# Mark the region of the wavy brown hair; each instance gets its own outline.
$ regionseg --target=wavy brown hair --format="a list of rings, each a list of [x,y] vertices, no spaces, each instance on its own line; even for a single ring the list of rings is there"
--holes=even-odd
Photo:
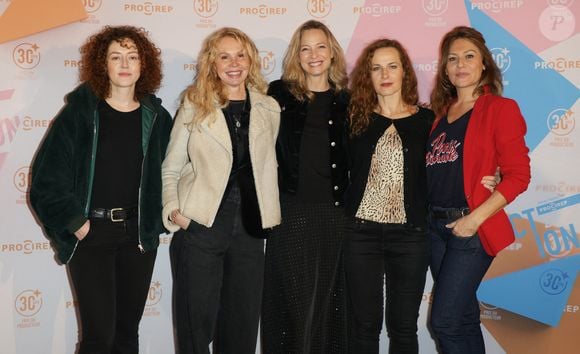
[[[349,115],[350,131],[351,135],[357,135],[363,132],[367,128],[370,123],[370,117],[372,113],[378,106],[378,99],[377,94],[374,88],[371,76],[372,60],[375,53],[378,49],[385,48],[394,48],[399,54],[404,75],[403,78],[401,92],[403,102],[408,105],[416,105],[418,101],[417,79],[409,55],[403,46],[397,40],[389,39],[377,39],[366,46],[358,58],[351,74],[351,80],[350,84],[351,96],[349,111]]]
[[[238,29],[229,27],[225,27],[212,32],[204,41],[198,56],[196,67],[196,74],[193,82],[186,90],[185,95],[189,101],[193,104],[195,111],[193,119],[188,124],[196,125],[205,119],[216,107],[216,103],[221,107],[225,107],[229,102],[227,88],[222,82],[217,73],[215,64],[218,53],[217,48],[218,42],[225,37],[230,37],[240,42],[249,58],[250,64],[245,84],[260,92],[265,94],[267,87],[267,83],[261,72],[261,67],[258,50],[255,44],[248,35]]]
[[[441,116],[445,115],[451,102],[457,98],[457,91],[455,87],[451,82],[446,74],[446,70],[450,48],[454,41],[458,39],[465,39],[469,41],[477,47],[482,56],[484,68],[479,82],[473,93],[474,97],[483,94],[484,86],[487,86],[492,94],[498,95],[502,94],[503,88],[501,72],[494,61],[491,53],[487,47],[484,37],[480,32],[473,28],[465,26],[458,26],[449,31],[442,39],[439,50],[439,62],[434,87],[431,94],[431,106],[437,116]]]
[[[82,66],[80,66],[79,77],[80,81],[88,83],[96,96],[102,99],[109,97],[111,86],[107,70],[107,54],[109,46],[114,41],[120,43],[124,40],[129,39],[135,43],[139,55],[140,63],[140,75],[135,87],[135,98],[138,99],[148,94],[154,93],[159,89],[163,77],[162,70],[161,51],[149,38],[147,33],[144,29],[131,26],[105,26],[101,31],[90,36],[80,49]]]
[[[282,80],[289,84],[290,92],[298,99],[302,101],[313,97],[313,93],[308,90],[306,80],[306,75],[300,64],[300,44],[303,33],[308,30],[321,30],[325,35],[329,43],[332,56],[331,63],[329,69],[329,82],[334,89],[338,91],[347,87],[348,79],[346,69],[346,60],[342,49],[335,37],[326,25],[316,20],[309,20],[297,28],[291,39],[283,60],[283,69]]]

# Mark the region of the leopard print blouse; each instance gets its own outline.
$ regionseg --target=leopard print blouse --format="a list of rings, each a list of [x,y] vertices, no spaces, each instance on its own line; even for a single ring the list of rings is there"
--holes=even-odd
[[[385,132],[377,142],[371,163],[367,183],[363,197],[356,214],[356,218],[382,223],[406,223],[406,215],[404,206],[403,161],[402,141],[393,123]]]

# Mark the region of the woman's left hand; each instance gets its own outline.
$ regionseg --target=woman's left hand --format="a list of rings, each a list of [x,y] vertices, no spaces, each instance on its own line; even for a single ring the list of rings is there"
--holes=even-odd
[[[474,235],[477,231],[478,227],[480,226],[476,220],[471,215],[467,215],[457,219],[457,220],[446,225],[447,228],[452,229],[452,233],[456,236],[461,237],[470,237]]]

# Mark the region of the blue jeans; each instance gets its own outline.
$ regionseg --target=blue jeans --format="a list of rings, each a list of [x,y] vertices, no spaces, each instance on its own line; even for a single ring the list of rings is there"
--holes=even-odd
[[[349,351],[358,354],[379,354],[379,338],[382,327],[384,313],[389,341],[389,353],[402,354],[418,354],[417,323],[429,259],[429,244],[425,229],[410,228],[401,224],[384,224],[357,219],[347,224],[344,251],[347,286],[347,293],[350,299],[352,315]],[[383,285],[385,289],[386,301],[383,295]]]
[[[484,342],[480,326],[480,312],[476,291],[483,277],[491,264],[493,257],[487,254],[483,248],[478,235],[467,237],[457,237],[445,225],[455,220],[447,218],[435,218],[431,213],[429,224],[429,234],[431,241],[431,271],[435,283],[432,303],[430,324],[440,348],[443,354],[485,354]]]

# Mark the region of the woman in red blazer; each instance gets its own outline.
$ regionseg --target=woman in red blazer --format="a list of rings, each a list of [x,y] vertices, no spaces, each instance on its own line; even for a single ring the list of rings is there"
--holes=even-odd
[[[431,326],[443,354],[477,354],[485,352],[479,317],[479,307],[475,292],[495,255],[514,241],[514,234],[507,216],[503,208],[527,188],[530,180],[530,161],[524,139],[526,125],[516,102],[500,96],[503,88],[501,76],[481,33],[471,27],[456,27],[445,35],[440,46],[439,68],[431,98],[431,103],[437,117],[428,140],[426,160],[428,182],[429,220],[429,231],[432,244],[431,269],[435,284],[431,316]],[[480,183],[483,176],[493,174],[498,166],[502,179],[492,193]]]

